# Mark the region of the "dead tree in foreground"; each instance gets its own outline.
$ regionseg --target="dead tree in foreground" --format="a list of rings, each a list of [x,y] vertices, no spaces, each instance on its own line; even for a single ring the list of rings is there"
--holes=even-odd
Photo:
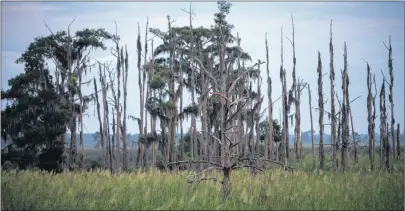
[[[389,98],[391,113],[391,135],[393,151],[393,159],[396,156],[398,151],[399,145],[397,145],[395,137],[395,123],[394,112],[393,89],[394,77],[393,73],[392,56],[391,36],[389,36],[389,43],[388,47],[384,44],[387,49],[389,54],[388,57],[388,65],[390,78],[390,82],[389,83],[387,82],[389,86]]]
[[[315,155],[314,142],[314,137],[313,120],[312,112],[311,91],[310,86],[308,83],[307,85],[309,100],[309,108],[310,116],[311,132],[312,148],[313,167],[314,171],[316,167]]]
[[[368,92],[367,101],[368,119],[367,117],[368,122],[368,126],[369,146],[369,153],[370,165],[370,169],[373,170],[374,166],[374,127],[373,129],[374,118],[372,112],[372,111],[376,109],[373,106],[372,102],[373,98],[372,93],[372,80],[370,67],[368,63],[366,61],[367,65],[367,84]]]
[[[169,163],[166,165],[170,166],[185,163],[193,164],[200,163],[205,163],[212,166],[208,168],[213,168],[222,170],[223,175],[222,186],[225,200],[229,196],[231,189],[231,174],[233,170],[246,167],[262,171],[257,164],[260,162],[269,162],[278,164],[282,166],[287,170],[293,170],[292,168],[288,167],[281,163],[266,159],[262,159],[260,153],[244,152],[237,155],[230,154],[233,150],[245,138],[242,138],[237,142],[227,136],[226,130],[232,131],[233,126],[228,127],[228,123],[232,122],[233,119],[237,117],[238,113],[242,111],[248,99],[245,97],[238,99],[234,102],[229,102],[228,99],[236,91],[235,87],[239,80],[241,80],[244,75],[250,72],[254,71],[255,66],[257,66],[262,63],[258,63],[240,73],[236,79],[228,83],[227,71],[223,71],[224,73],[221,78],[222,87],[220,93],[210,93],[217,95],[222,98],[221,109],[221,128],[227,128],[221,133],[221,137],[217,137],[205,130],[221,147],[221,155],[219,156],[223,162],[222,164],[212,161],[213,159],[209,157],[209,160],[191,161],[182,161]],[[262,96],[260,101],[255,104],[253,108],[257,107],[263,100]],[[248,164],[244,164],[243,161],[252,161]],[[224,48],[220,51],[224,54]],[[205,68],[203,71],[209,73]],[[223,65],[221,69],[225,70]],[[249,154],[249,158],[245,156]],[[229,88],[226,87],[230,84]],[[236,109],[232,109],[235,107],[236,105]],[[230,110],[233,113],[229,113]]]
[[[323,119],[324,111],[323,91],[322,76],[323,76],[322,71],[321,53],[318,50],[318,66],[317,70],[318,74],[318,96],[319,116],[319,132],[320,136],[319,149],[320,165],[320,169],[324,169],[325,167],[325,162],[324,143],[323,135],[324,129]]]
[[[341,135],[342,141],[342,154],[341,152],[342,160],[342,164],[343,172],[347,169],[348,165],[348,159],[349,133],[349,113],[348,90],[348,86],[349,80],[348,82],[347,65],[347,50],[346,41],[344,44],[344,69],[342,73],[342,91],[343,95],[342,106],[342,137]]]
[[[330,26],[330,41],[329,45],[330,59],[330,73],[331,99],[331,115],[330,113],[331,119],[331,138],[332,160],[333,170],[335,174],[337,170],[336,153],[337,155],[336,142],[336,120],[335,101],[335,97],[334,99],[335,93],[335,82],[334,84],[335,78],[335,74],[333,61],[334,57],[333,51],[332,34],[332,21],[331,19]]]
[[[388,138],[388,132],[387,134],[388,128],[386,123],[387,117],[386,109],[385,96],[385,78],[384,76],[384,82],[383,80],[380,92],[380,145],[381,151],[380,149],[381,155],[381,167],[384,168],[389,169],[389,156],[390,148]]]

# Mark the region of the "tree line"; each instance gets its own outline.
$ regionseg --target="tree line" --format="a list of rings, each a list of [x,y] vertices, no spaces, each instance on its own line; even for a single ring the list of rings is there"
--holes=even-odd
[[[214,25],[210,28],[193,26],[193,12],[190,4],[188,26],[174,26],[171,17],[167,16],[167,31],[149,27],[148,20],[143,40],[138,25],[136,66],[139,90],[139,114],[129,115],[127,109],[128,92],[127,87],[129,66],[127,45],[121,45],[119,35],[110,33],[103,29],[84,29],[71,34],[69,25],[67,31],[54,32],[46,25],[51,35],[36,38],[16,62],[24,65],[24,72],[9,80],[9,89],[1,92],[1,100],[7,100],[7,106],[2,112],[2,140],[13,142],[2,150],[2,167],[7,161],[21,169],[37,168],[59,172],[68,169],[73,171],[84,167],[83,117],[91,102],[95,103],[102,151],[102,167],[114,173],[128,170],[129,141],[127,137],[127,121],[137,121],[139,129],[136,157],[136,167],[143,170],[147,168],[146,150],[152,149],[152,171],[158,167],[157,152],[162,155],[161,168],[166,170],[189,169],[203,171],[208,168],[219,168],[224,174],[223,186],[230,186],[230,173],[234,170],[245,167],[261,171],[268,163],[274,163],[286,170],[295,170],[287,165],[288,158],[302,163],[301,122],[301,96],[306,89],[309,99],[311,126],[313,167],[316,168],[314,134],[312,109],[318,110],[319,138],[319,169],[325,169],[326,157],[323,135],[325,125],[331,125],[331,153],[334,173],[340,168],[345,172],[349,165],[349,156],[353,155],[354,162],[358,161],[359,138],[355,136],[351,105],[358,97],[350,98],[350,85],[346,42],[344,46],[341,94],[340,96],[335,81],[334,51],[331,20],[329,50],[329,74],[323,68],[320,51],[317,58],[318,88],[317,108],[312,107],[310,85],[296,75],[296,65],[294,20],[292,15],[292,38],[285,37],[281,28],[281,39],[279,79],[282,83],[282,91],[279,98],[273,100],[272,79],[270,75],[267,35],[265,41],[266,61],[257,60],[252,66],[245,65],[253,59],[240,47],[242,39],[232,33],[234,26],[225,20],[231,9],[230,2],[218,2],[218,12],[214,14]],[[390,169],[390,160],[400,156],[400,125],[395,123],[394,113],[392,47],[390,38],[387,46],[389,81],[384,76],[378,93],[375,75],[367,61],[364,68],[367,72],[368,147],[371,170],[375,168],[375,147],[376,97],[379,93],[380,141],[379,155],[381,168]],[[288,40],[293,50],[292,63],[292,84],[288,85],[283,53],[284,40]],[[106,62],[97,61],[91,54],[97,49],[107,50],[109,46],[115,61]],[[323,83],[325,75],[329,75],[331,108],[325,108]],[[263,106],[262,72],[265,67],[266,75],[268,104]],[[282,117],[280,122],[276,121],[273,106],[280,98],[282,105]],[[289,144],[289,125],[294,125],[294,145],[291,152]],[[81,90],[84,85],[93,86],[94,92],[85,96]],[[68,150],[65,150],[66,127],[71,133]],[[191,102],[182,101],[186,90],[191,94]],[[184,130],[184,120],[191,118],[191,127]],[[96,72],[92,79],[83,82],[83,76]],[[389,89],[389,112],[386,103],[386,83]],[[50,59],[56,67],[52,71],[45,62]],[[180,142],[176,145],[177,127],[180,127]],[[162,44],[154,46],[155,38],[161,39]],[[201,128],[197,128],[197,120],[201,122]],[[331,122],[325,123],[324,114]],[[75,136],[79,132],[79,141]]]

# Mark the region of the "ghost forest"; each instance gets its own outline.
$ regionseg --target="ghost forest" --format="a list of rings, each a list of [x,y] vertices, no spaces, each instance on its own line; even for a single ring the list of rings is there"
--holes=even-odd
[[[370,64],[364,59],[364,70],[367,74],[364,85],[367,89],[367,119],[353,120],[351,107],[360,96],[350,96],[350,73],[347,60],[349,50],[345,43],[339,43],[344,49],[343,64],[335,64],[334,46],[331,19],[329,43],[319,44],[330,46],[327,68],[319,50],[314,60],[317,64],[316,94],[312,92],[310,84],[296,76],[296,47],[293,14],[291,18],[292,34],[287,36],[280,31],[281,48],[279,53],[281,62],[279,69],[270,70],[267,34],[263,41],[266,60],[256,62],[240,47],[241,39],[226,18],[231,8],[230,2],[217,2],[218,10],[214,15],[214,25],[210,28],[193,26],[193,12],[191,2],[189,10],[183,9],[189,16],[189,25],[175,26],[172,18],[167,15],[167,31],[153,28],[146,22],[146,33],[142,36],[138,22],[137,49],[129,49],[121,43],[119,35],[100,29],[83,29],[74,33],[70,31],[71,22],[65,31],[54,32],[45,22],[49,35],[35,38],[16,62],[24,65],[24,72],[9,80],[9,89],[1,91],[1,99],[8,103],[1,113],[1,125],[2,139],[8,146],[2,147],[1,158],[2,171],[1,194],[2,209],[242,209],[326,209],[399,210],[404,209],[403,149],[399,123],[395,122],[393,91],[394,83],[391,37],[380,46],[387,52],[387,69],[374,73]],[[98,161],[89,161],[87,151],[84,147],[84,126],[83,117],[90,106],[94,106],[98,124],[97,141],[101,148]],[[303,146],[302,140],[300,104],[303,96],[308,97],[310,121],[311,144]],[[130,65],[137,66],[136,78],[129,79],[137,83],[140,93],[128,92],[128,70]],[[102,63],[91,56],[95,50],[110,51],[116,60]],[[127,135],[127,121],[135,121],[139,128],[138,140],[130,140]],[[355,133],[355,121],[368,121],[368,136],[364,138]],[[127,105],[128,96],[136,97],[141,109],[135,113]],[[272,80],[281,80],[281,93],[273,93]],[[284,65],[287,60],[292,62],[291,81],[287,84],[288,75]],[[136,63],[129,64],[128,51],[136,51]],[[292,58],[283,58],[283,49],[292,47]],[[273,108],[275,102],[282,105],[280,119]],[[289,127],[293,127],[294,135],[293,146],[290,145]],[[89,94],[81,93],[84,85],[95,89]],[[315,141],[314,124],[319,124],[319,139]],[[325,143],[324,132],[330,132],[331,143]],[[270,78],[270,71],[276,71],[280,78]],[[375,74],[383,74],[383,81],[375,81]],[[331,83],[330,90],[323,90],[323,83]],[[162,39],[162,44],[154,46],[154,39]],[[310,101],[313,94],[318,95],[318,102]],[[342,77],[342,84],[336,84],[335,77]],[[191,127],[184,128],[185,121],[190,119]],[[191,96],[189,103],[183,97],[188,92]],[[47,61],[54,62],[55,68],[48,67]],[[263,80],[260,74],[263,70],[268,77]],[[92,76],[90,80],[83,81],[85,75]],[[328,98],[331,106],[324,107]],[[66,137],[67,127],[72,135]],[[269,104],[262,103],[265,97]]]

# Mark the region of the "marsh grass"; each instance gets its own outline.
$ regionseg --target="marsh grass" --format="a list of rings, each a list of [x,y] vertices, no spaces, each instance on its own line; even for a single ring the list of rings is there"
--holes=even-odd
[[[2,206],[7,210],[12,209],[70,210],[75,209],[86,210],[139,209],[146,210],[199,209],[255,210],[262,209],[278,210],[282,209],[305,210],[335,209],[344,210],[404,210],[404,185],[403,160],[396,161],[391,172],[379,171],[372,172],[367,169],[368,163],[366,158],[362,158],[345,174],[338,172],[335,177],[332,172],[312,171],[312,161],[306,157],[303,163],[303,167],[293,174],[281,172],[274,167],[262,174],[254,176],[250,174],[248,170],[235,171],[232,175],[232,191],[228,200],[222,202],[221,183],[209,181],[194,185],[188,184],[183,177],[191,172],[171,173],[172,174],[158,172],[152,175],[151,171],[144,173],[137,172],[120,174],[112,177],[105,171],[71,173],[71,172],[55,175],[43,172],[23,171],[2,172],[1,193]],[[220,172],[214,172],[209,175],[222,179]]]

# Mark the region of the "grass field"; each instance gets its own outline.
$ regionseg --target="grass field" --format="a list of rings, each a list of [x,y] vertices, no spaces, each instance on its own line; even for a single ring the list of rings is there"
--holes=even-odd
[[[188,184],[185,177],[194,174],[189,172],[171,173],[162,173],[158,172],[153,175],[151,171],[144,173],[124,173],[113,177],[104,171],[95,172],[65,173],[57,175],[36,171],[2,172],[1,186],[1,197],[3,209],[22,209],[27,210],[62,209],[67,210],[78,209],[82,210],[97,209],[107,210],[120,209],[166,210],[171,209],[230,209],[255,210],[259,209],[274,210],[286,209],[303,210],[335,209],[344,210],[404,210],[404,183],[403,160],[396,160],[390,173],[383,171],[369,171],[367,157],[361,157],[359,163],[355,165],[345,174],[339,172],[335,177],[332,172],[311,171],[312,162],[310,158],[306,158],[303,163],[303,167],[292,174],[279,171],[276,167],[271,168],[264,173],[255,176],[250,174],[248,170],[237,170],[232,175],[232,191],[228,200],[222,201],[221,183],[210,180],[196,184]],[[220,172],[212,172],[209,176],[222,179]]]

